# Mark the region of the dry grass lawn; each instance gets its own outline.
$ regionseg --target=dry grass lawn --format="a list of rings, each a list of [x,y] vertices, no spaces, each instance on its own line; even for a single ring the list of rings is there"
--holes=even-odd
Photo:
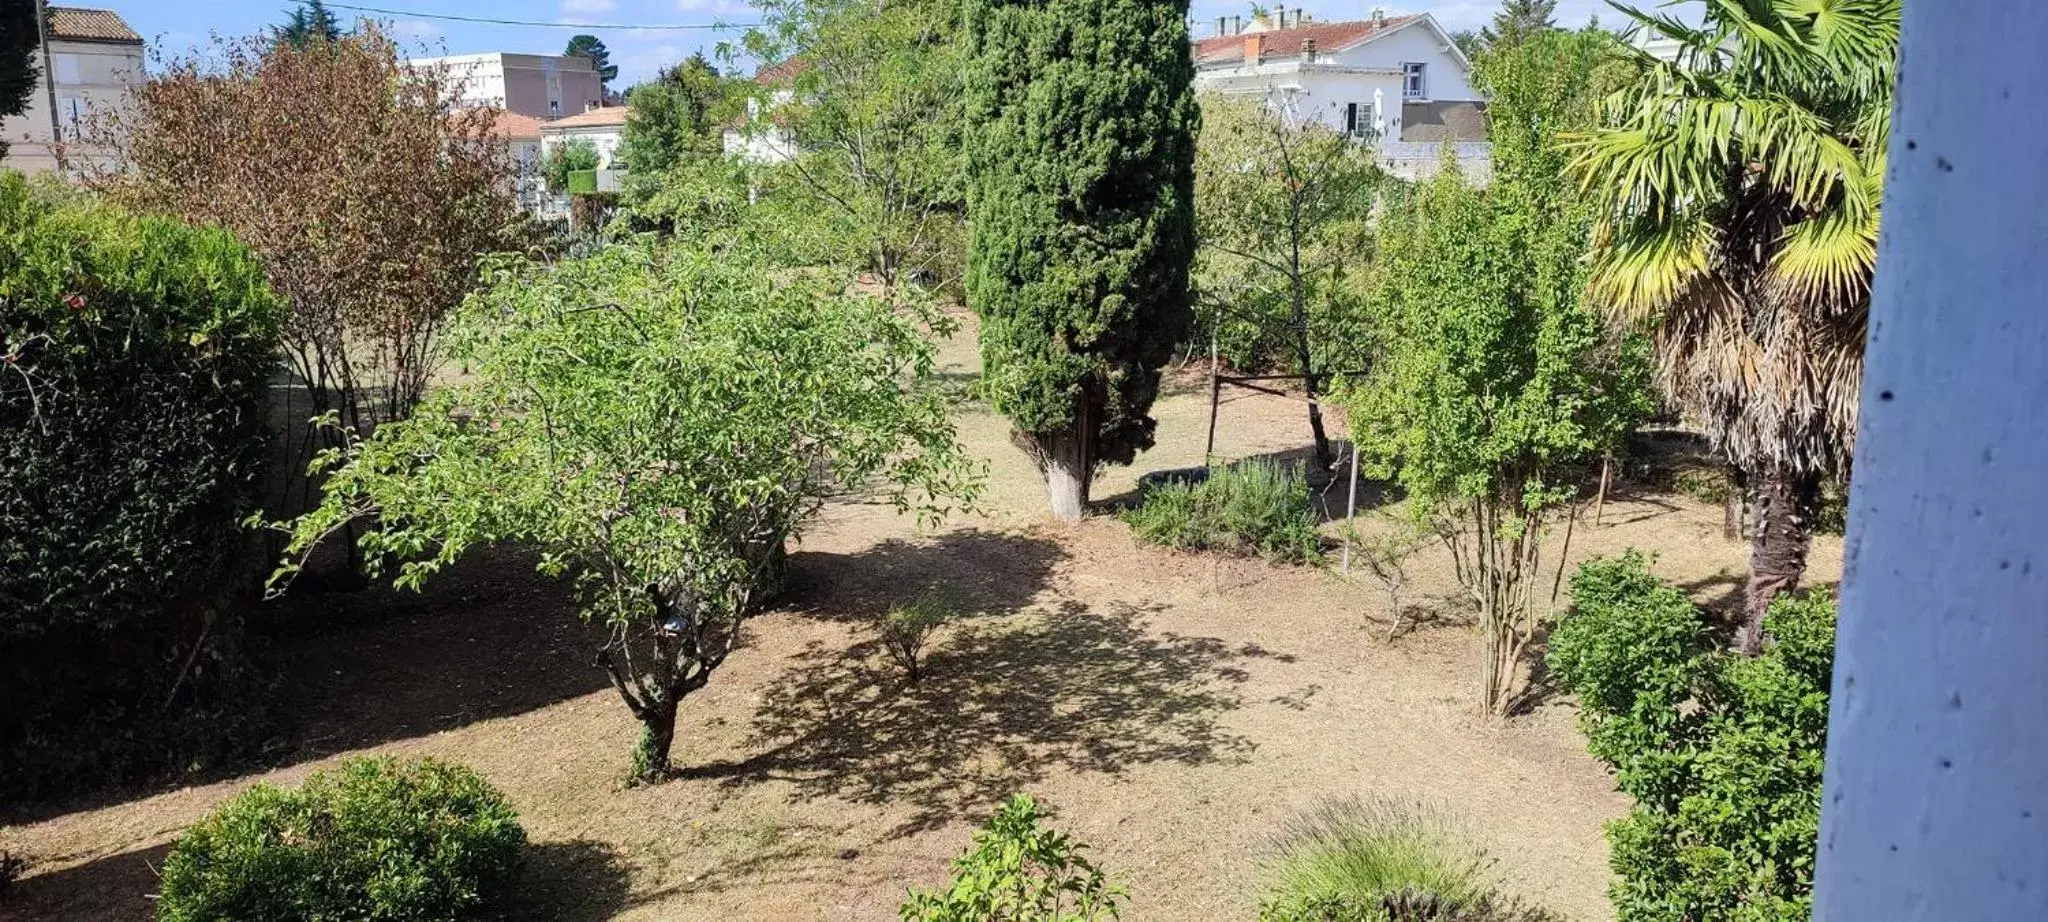
[[[999,419],[977,404],[961,406],[962,437],[991,463],[986,511],[924,534],[883,507],[841,504],[802,542],[783,607],[749,622],[748,643],[683,710],[677,753],[689,774],[658,788],[622,786],[636,726],[590,662],[592,648],[567,596],[514,548],[482,556],[416,595],[384,591],[299,598],[278,612],[270,643],[288,668],[277,706],[288,722],[268,770],[200,785],[1,810],[5,843],[36,862],[0,915],[21,920],[149,919],[155,868],[180,828],[255,781],[291,782],[350,753],[434,754],[475,765],[518,805],[535,845],[523,892],[506,917],[533,920],[893,920],[906,886],[936,884],[975,824],[1010,791],[1031,791],[1130,888],[1129,920],[1245,920],[1254,913],[1264,837],[1291,813],[1331,796],[1380,795],[1443,803],[1492,854],[1505,887],[1577,920],[1609,920],[1602,823],[1627,809],[1600,766],[1585,755],[1568,702],[1551,701],[1502,725],[1474,715],[1479,650],[1440,554],[1417,563],[1412,593],[1433,613],[1389,643],[1386,600],[1376,585],[1322,571],[1144,549],[1111,517],[1070,528],[1045,521],[1039,483]],[[1721,538],[1719,507],[1621,489],[1598,526],[1578,525],[1571,558],[1638,547],[1659,553],[1658,570],[1713,603],[1739,592],[1746,548]],[[974,615],[935,640],[925,682],[907,687],[874,644],[873,618],[926,587],[942,587]],[[1218,451],[1232,458],[1301,450],[1307,435],[1300,402],[1249,393],[1225,404]],[[1158,405],[1160,446],[1131,470],[1111,470],[1097,497],[1129,492],[1140,472],[1199,464],[1208,403],[1205,387],[1179,386]],[[976,369],[972,325],[946,346],[949,375],[964,384]],[[1837,578],[1841,543],[1824,539],[1815,550],[1814,580]]]

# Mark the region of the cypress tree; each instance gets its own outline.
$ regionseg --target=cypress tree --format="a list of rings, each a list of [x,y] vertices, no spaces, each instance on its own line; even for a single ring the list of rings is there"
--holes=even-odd
[[[1188,278],[1194,250],[1193,157],[1199,121],[1188,43],[1187,0],[967,0],[966,106],[971,227],[968,300],[980,317],[986,392],[1042,465],[1054,514],[1072,520],[1081,517],[1094,471],[1100,464],[1127,464],[1152,444],[1156,422],[1148,415],[1166,362],[1192,322]]]

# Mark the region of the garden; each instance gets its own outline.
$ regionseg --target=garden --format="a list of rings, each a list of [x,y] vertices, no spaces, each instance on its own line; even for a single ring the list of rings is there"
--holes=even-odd
[[[0,415],[0,553],[7,716],[0,726],[0,919],[723,919],[1794,920],[1809,914],[1842,541],[1827,512],[1845,487],[1883,154],[1898,6],[1878,3],[1842,21],[1734,3],[1697,29],[1645,17],[1686,50],[1658,60],[1598,29],[1506,28],[1474,48],[1495,144],[1492,180],[1392,178],[1361,147],[1278,106],[1196,98],[1182,4],[917,0],[881,11],[827,0],[777,0],[747,44],[758,60],[806,60],[769,127],[801,139],[802,155],[771,165],[720,157],[707,137],[769,90],[696,60],[662,75],[626,127],[632,179],[561,227],[517,214],[487,111],[455,109],[380,30],[234,41],[154,74],[119,128],[122,165],[68,184],[0,175]],[[210,112],[249,111],[251,129],[224,136]],[[375,170],[404,157],[432,177]]]

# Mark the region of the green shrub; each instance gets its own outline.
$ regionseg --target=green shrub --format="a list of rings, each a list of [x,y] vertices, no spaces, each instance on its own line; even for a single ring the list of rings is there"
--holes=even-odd
[[[1689,922],[1708,919],[1744,922],[1789,922],[1810,917],[1835,624],[1835,601],[1821,592],[1781,597],[1764,623],[1771,640],[1760,657],[1743,657],[1722,649],[1695,606],[1680,592],[1655,580],[1640,554],[1586,563],[1572,580],[1573,607],[1551,636],[1550,668],[1561,685],[1579,696],[1590,752],[1616,769],[1617,786],[1636,801],[1631,814],[1607,827],[1617,879],[1610,893],[1622,922]]]
[[[921,892],[913,889],[900,914],[903,922],[1075,922],[1116,917],[1123,890],[1110,885],[1102,871],[1080,854],[1087,848],[1059,831],[1041,828],[1042,811],[1030,795],[1013,795],[975,836],[975,847],[954,862],[951,882],[945,891]]]
[[[164,862],[157,913],[161,922],[276,922],[362,920],[450,921],[501,896],[516,879],[526,839],[513,811],[497,791],[471,769],[429,758],[405,762],[387,758],[346,760],[337,771],[313,773],[296,791],[260,784],[229,802],[186,832]]]
[[[885,616],[881,625],[880,638],[885,651],[905,672],[909,682],[915,685],[921,678],[922,652],[932,636],[939,628],[956,616],[953,610],[937,595],[927,594],[907,604],[893,607]]]
[[[1145,488],[1139,505],[1123,515],[1140,541],[1179,549],[1212,550],[1263,557],[1277,562],[1318,563],[1323,557],[1317,517],[1310,504],[1308,483],[1298,469],[1269,461],[1252,461],[1234,465],[1213,467],[1199,481],[1172,480]]]
[[[567,171],[564,191],[572,195],[596,193],[597,189],[597,170],[593,169]]]
[[[0,174],[0,434],[0,702],[0,795],[49,796],[86,786],[205,763],[248,736],[244,723],[259,716],[236,651],[239,632],[224,603],[255,574],[250,535],[240,524],[257,500],[267,457],[265,412],[279,310],[252,255],[226,232],[121,212],[78,196],[59,205],[32,190],[17,173]]]

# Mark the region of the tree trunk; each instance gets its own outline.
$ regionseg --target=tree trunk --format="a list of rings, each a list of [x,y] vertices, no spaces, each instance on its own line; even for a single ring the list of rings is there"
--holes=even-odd
[[[1772,600],[1779,594],[1796,588],[1806,566],[1812,527],[1820,505],[1820,477],[1774,466],[1756,472],[1751,482],[1755,485],[1755,521],[1752,539],[1751,571],[1746,591],[1744,623],[1739,640],[1740,651],[1749,656],[1761,652],[1764,637],[1763,620]]]
[[[671,696],[647,710],[642,716],[643,732],[635,757],[635,767],[640,780],[648,782],[663,782],[672,776],[671,753],[679,702],[678,696]]]
[[[1079,522],[1083,516],[1088,503],[1093,470],[1094,440],[1096,436],[1093,401],[1084,395],[1075,427],[1039,436],[1042,471],[1046,480],[1051,510],[1054,515],[1069,522]]]

